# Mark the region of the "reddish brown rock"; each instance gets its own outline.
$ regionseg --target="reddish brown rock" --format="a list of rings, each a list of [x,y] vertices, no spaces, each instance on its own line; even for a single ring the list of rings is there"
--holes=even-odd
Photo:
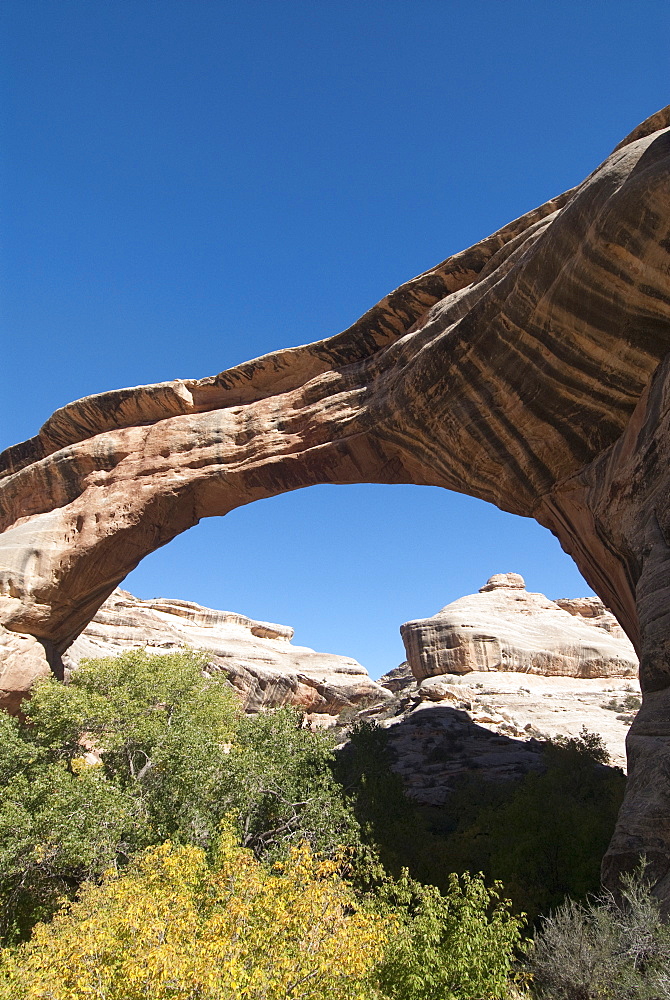
[[[37,679],[50,676],[51,670],[43,644],[31,635],[27,634],[12,632],[0,627],[0,705],[13,714],[18,713],[21,702]]]
[[[11,632],[36,636],[53,666],[128,572],[147,554],[206,516],[219,515],[253,500],[317,483],[411,483],[437,485],[470,494],[536,520],[553,530],[607,607],[612,608],[640,655],[645,702],[629,738],[630,786],[606,866],[610,880],[644,850],[652,860],[660,891],[670,899],[670,487],[667,478],[670,310],[670,109],[663,110],[638,127],[583,183],[400,287],[342,335],[273,354],[215,376],[110,392],[75,402],[54,414],[35,438],[7,450],[0,463],[0,623]],[[14,649],[6,658],[5,680],[21,660]]]

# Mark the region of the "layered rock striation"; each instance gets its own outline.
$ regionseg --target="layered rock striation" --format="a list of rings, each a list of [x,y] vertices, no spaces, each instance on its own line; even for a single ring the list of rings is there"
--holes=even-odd
[[[493,575],[477,593],[458,599],[432,617],[400,626],[409,659],[379,680],[393,695],[393,701],[365,712],[387,727],[397,770],[409,794],[423,805],[442,806],[465,776],[479,775],[485,781],[506,781],[542,767],[544,740],[579,737],[584,728],[600,736],[614,766],[626,769],[625,738],[641,702],[635,651],[619,624],[598,598],[547,599],[543,594],[529,593],[520,574],[506,573]]]
[[[371,679],[365,669],[355,660],[348,657],[318,652],[292,643],[293,628],[257,621],[231,612],[212,610],[191,602],[167,599],[142,600],[119,588],[107,599],[89,624],[69,648],[63,659],[66,668],[75,669],[82,659],[119,655],[129,650],[140,649],[159,654],[192,648],[207,653],[210,667],[224,672],[240,696],[245,710],[250,712],[292,704],[309,713],[331,715],[389,701],[390,693]]]
[[[474,671],[517,671],[534,674],[580,677],[637,677],[638,661],[633,647],[613,615],[597,600],[579,599],[553,602],[541,594],[527,592],[523,578],[518,573],[496,574],[476,594],[463,597],[448,605],[431,618],[409,622],[400,627],[412,673],[417,680],[441,674],[464,674]]]
[[[147,554],[206,516],[221,515],[253,500],[318,483],[412,483],[448,487],[489,501],[508,511],[535,518],[554,532],[606,606],[612,609],[639,653],[644,702],[628,739],[630,784],[604,871],[611,883],[645,851],[661,895],[670,899],[670,486],[670,111],[665,108],[636,128],[584,182],[395,290],[345,332],[327,340],[275,353],[202,380],[182,380],[100,394],[68,405],[52,416],[33,439],[8,449],[0,460],[0,606],[1,688],[11,693],[17,672],[25,671],[25,642],[15,636],[28,636],[34,672],[62,671],[62,656],[129,571]]]

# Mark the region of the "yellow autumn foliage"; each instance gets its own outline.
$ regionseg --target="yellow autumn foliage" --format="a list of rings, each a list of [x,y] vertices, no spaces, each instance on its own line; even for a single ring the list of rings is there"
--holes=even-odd
[[[367,1000],[377,995],[367,983],[368,973],[381,957],[388,935],[389,922],[360,909],[334,862],[317,860],[306,845],[295,848],[284,865],[269,869],[236,844],[231,833],[223,833],[215,863],[209,864],[202,849],[168,843],[148,851],[123,874],[108,873],[101,885],[85,887],[80,898],[47,924],[38,924],[29,943],[2,953],[0,996],[5,1000],[215,1000]]]

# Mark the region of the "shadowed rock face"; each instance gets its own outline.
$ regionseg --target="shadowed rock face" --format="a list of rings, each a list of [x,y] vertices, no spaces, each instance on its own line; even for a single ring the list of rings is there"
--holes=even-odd
[[[256,499],[318,483],[409,483],[439,485],[491,501],[507,511],[535,518],[554,532],[605,604],[614,611],[640,655],[644,704],[629,735],[629,789],[604,870],[610,880],[644,850],[654,866],[661,894],[670,898],[670,580],[669,385],[670,311],[670,108],[641,124],[585,182],[396,290],[343,334],[303,347],[278,352],[209,378],[119,390],[80,400],[55,413],[34,439],[9,449],[0,460],[0,621],[6,630],[0,648],[6,664],[0,684],[8,691],[23,654],[20,636],[36,637],[52,667],[126,574],[147,554],[206,516],[220,515]]]

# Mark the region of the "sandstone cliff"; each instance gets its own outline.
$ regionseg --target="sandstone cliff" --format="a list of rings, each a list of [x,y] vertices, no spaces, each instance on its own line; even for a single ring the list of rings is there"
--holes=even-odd
[[[316,651],[292,644],[293,631],[290,627],[255,621],[239,614],[209,609],[190,602],[166,599],[142,600],[123,590],[117,590],[107,599],[86,628],[69,648],[64,658],[65,667],[75,668],[82,658],[117,655],[131,649],[143,649],[160,654],[187,648],[201,650],[209,654],[211,667],[224,671],[241,698],[246,711],[252,711],[292,704],[309,713],[336,715],[346,709],[360,708],[389,700],[389,692],[371,680],[365,668],[351,658]]]
[[[409,622],[400,627],[408,662],[416,680],[440,674],[464,674],[474,671],[518,671],[534,674],[582,677],[637,677],[638,662],[635,650],[616,620],[599,601],[586,599],[553,602],[541,594],[527,592],[523,578],[518,573],[493,575],[477,594],[463,597],[448,605],[431,618]]]

